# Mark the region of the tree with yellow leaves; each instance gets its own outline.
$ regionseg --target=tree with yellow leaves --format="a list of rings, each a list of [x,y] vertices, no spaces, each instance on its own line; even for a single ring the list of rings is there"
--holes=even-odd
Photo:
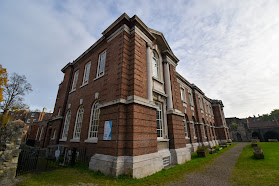
[[[4,86],[6,86],[8,81],[7,74],[7,72],[5,68],[4,69],[0,63],[0,102],[4,101],[3,100],[3,94]]]

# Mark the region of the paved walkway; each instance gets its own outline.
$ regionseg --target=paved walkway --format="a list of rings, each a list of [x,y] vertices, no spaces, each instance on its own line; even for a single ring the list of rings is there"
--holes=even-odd
[[[228,151],[223,153],[222,155],[215,159],[215,161],[211,164],[207,166],[202,170],[201,171],[189,174],[186,174],[184,180],[173,182],[167,185],[180,185],[201,186],[227,186],[232,185],[227,181],[230,177],[232,169],[237,161],[240,154],[241,154],[242,150],[247,144],[248,143],[239,143],[239,144],[235,146]]]

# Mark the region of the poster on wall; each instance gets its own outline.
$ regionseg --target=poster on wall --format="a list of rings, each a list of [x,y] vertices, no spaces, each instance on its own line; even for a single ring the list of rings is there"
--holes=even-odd
[[[111,140],[112,125],[112,121],[105,121],[104,129],[104,133],[103,140]]]

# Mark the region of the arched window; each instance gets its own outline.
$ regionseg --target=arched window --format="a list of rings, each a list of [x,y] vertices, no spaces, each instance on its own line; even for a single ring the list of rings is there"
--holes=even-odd
[[[69,127],[71,116],[71,111],[69,110],[66,115],[65,120],[63,132],[62,137],[62,139],[67,139]]]
[[[91,114],[90,124],[88,138],[98,138],[98,131],[99,123],[100,109],[98,108],[99,104],[98,100],[92,107]]]
[[[159,78],[159,59],[158,55],[154,50],[152,53],[152,63],[153,73],[153,77]]]
[[[84,108],[81,106],[78,110],[76,118],[74,133],[73,139],[78,139],[80,138],[80,134],[82,125],[83,114],[84,112]]]

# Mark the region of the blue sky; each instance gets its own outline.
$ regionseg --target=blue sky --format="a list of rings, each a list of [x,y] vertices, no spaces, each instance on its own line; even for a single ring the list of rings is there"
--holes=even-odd
[[[52,0],[42,1],[23,0],[19,1],[9,0],[1,0],[0,5],[0,63],[10,73],[14,72],[25,75],[33,87],[33,92],[25,97],[25,102],[30,105],[31,109],[41,109],[46,106],[48,110],[53,110],[59,83],[64,79],[61,70],[67,63],[75,59],[101,37],[101,33],[125,11],[129,16],[137,15],[147,26],[163,33],[176,56],[180,59],[177,69],[186,79],[200,87],[208,97],[223,100],[226,117],[243,117],[267,113],[279,106],[279,0],[255,0],[235,1],[225,0],[161,1],[145,1],[119,0],[95,1],[91,0],[73,1],[69,0],[57,1]]]

